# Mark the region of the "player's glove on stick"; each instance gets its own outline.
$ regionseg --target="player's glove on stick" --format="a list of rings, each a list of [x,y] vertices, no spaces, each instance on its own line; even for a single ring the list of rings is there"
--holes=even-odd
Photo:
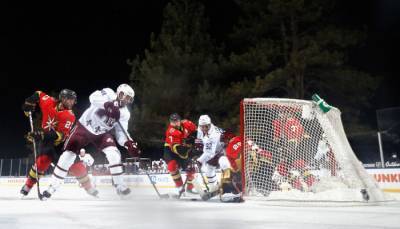
[[[48,142],[54,142],[60,138],[62,137],[61,134],[53,130],[45,132],[42,130],[37,130],[33,132],[28,132],[27,137],[28,141],[33,142],[34,139],[37,143],[39,141]]]
[[[138,147],[138,145],[135,141],[131,140],[127,140],[129,141],[126,141],[124,145],[128,151],[128,154],[129,152],[130,156],[135,157],[139,157],[140,153],[140,151]]]
[[[36,107],[36,105],[39,100],[39,92],[35,92],[33,95],[25,99],[25,103],[22,105],[22,109],[27,117],[28,115],[29,117],[29,112],[34,112]]]

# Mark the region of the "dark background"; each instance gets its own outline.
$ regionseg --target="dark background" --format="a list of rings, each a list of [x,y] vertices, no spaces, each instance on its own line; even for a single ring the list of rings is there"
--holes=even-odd
[[[80,112],[88,106],[88,95],[95,90],[107,87],[115,89],[119,84],[128,82],[130,69],[126,62],[130,58],[140,55],[149,45],[150,34],[159,32],[162,21],[162,10],[169,1],[134,1],[129,4],[98,3],[89,5],[75,4],[53,5],[24,4],[14,5],[3,5],[0,9],[0,64],[1,127],[0,138],[0,158],[21,157],[28,155],[29,150],[25,148],[23,136],[29,129],[29,123],[21,111],[22,102],[37,89],[50,93],[59,91],[63,88],[69,88],[78,92],[78,103],[76,110],[79,118]],[[350,62],[359,69],[369,73],[384,76],[384,82],[378,92],[369,122],[376,122],[374,115],[375,110],[388,107],[400,106],[400,96],[398,82],[398,55],[400,36],[400,2],[395,0],[339,1],[341,11],[340,16],[343,24],[356,25],[367,28],[368,36],[362,48],[352,51]],[[212,36],[218,41],[223,40],[223,35],[230,31],[237,18],[238,10],[233,1],[204,1],[207,14],[210,18]]]

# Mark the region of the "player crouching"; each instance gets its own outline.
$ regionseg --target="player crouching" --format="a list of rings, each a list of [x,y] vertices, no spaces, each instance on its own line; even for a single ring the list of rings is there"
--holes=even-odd
[[[198,165],[201,165],[200,171],[206,190],[202,187],[197,180],[194,184],[202,199],[207,200],[219,194],[221,194],[221,199],[222,200],[226,200],[222,197],[228,197],[229,193],[236,195],[239,193],[230,185],[231,181],[231,166],[227,156],[224,155],[224,144],[221,142],[222,130],[211,123],[211,118],[207,115],[201,115],[199,119],[199,124],[197,137],[203,144],[201,156],[197,160]],[[219,167],[222,171],[222,179],[219,185],[217,181],[216,170]],[[204,168],[207,178],[207,182],[201,172],[201,168]],[[237,199],[236,196],[232,199]],[[228,199],[226,202],[230,202]]]
[[[240,136],[235,136],[230,130],[226,130],[221,136],[221,140],[225,145],[226,156],[228,159],[231,167],[222,171],[221,180],[220,198],[221,202],[243,202],[242,193],[241,165],[242,145]]]

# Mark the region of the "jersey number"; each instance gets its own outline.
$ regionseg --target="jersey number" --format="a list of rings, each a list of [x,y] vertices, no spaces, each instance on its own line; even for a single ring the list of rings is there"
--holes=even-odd
[[[72,122],[68,121],[67,121],[65,125],[65,128],[70,129],[72,125]]]
[[[233,149],[236,150],[241,146],[241,142],[239,142],[233,145]]]

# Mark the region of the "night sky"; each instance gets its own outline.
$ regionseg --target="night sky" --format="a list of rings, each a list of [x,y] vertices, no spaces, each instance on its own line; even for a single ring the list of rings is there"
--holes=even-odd
[[[58,5],[40,5],[36,3],[0,6],[0,52],[1,62],[0,74],[1,110],[0,157],[20,157],[28,155],[28,151],[24,146],[23,136],[29,129],[29,123],[21,110],[22,101],[36,90],[42,90],[46,92],[57,92],[64,88],[69,88],[78,92],[78,103],[77,108],[81,110],[88,106],[88,95],[95,90],[107,87],[115,88],[121,83],[128,82],[130,67],[126,64],[126,60],[142,53],[148,47],[151,32],[158,33],[162,22],[162,10],[168,1],[132,1],[129,5],[98,3],[94,5],[74,5],[70,4]],[[398,73],[398,54],[400,38],[399,28],[400,12],[400,2],[393,0],[369,1],[352,1],[351,5],[342,4],[342,23],[368,27],[369,35],[365,45],[352,53],[351,60],[352,64],[361,70],[371,73],[385,76],[385,83],[379,91],[379,98],[375,108],[400,106],[400,94],[395,79]],[[218,41],[224,39],[223,34],[231,30],[239,11],[231,1],[206,1],[206,12],[210,18],[212,36]]]

